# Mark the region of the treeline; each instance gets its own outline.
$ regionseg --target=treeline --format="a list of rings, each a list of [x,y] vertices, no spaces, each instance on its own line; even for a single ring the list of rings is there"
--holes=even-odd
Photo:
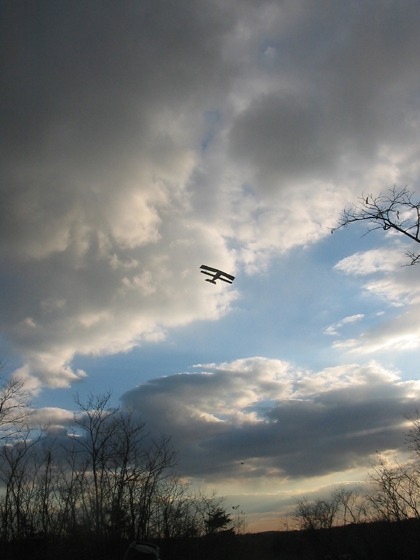
[[[17,382],[7,382],[0,390],[0,435],[2,439],[0,451],[0,539],[3,543],[36,537],[60,539],[69,539],[89,537],[102,540],[169,539],[206,535],[238,528],[243,521],[240,517],[234,518],[227,512],[222,498],[193,491],[191,487],[174,474],[175,458],[169,437],[152,438],[144,424],[131,413],[110,406],[110,394],[89,397],[85,403],[76,398],[77,408],[72,429],[54,434],[54,427],[39,428],[27,427],[30,417],[22,396],[23,387]]]

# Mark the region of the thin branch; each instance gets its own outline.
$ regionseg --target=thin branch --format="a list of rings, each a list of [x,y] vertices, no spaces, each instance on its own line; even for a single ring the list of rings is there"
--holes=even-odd
[[[420,202],[413,202],[413,193],[406,188],[398,189],[395,185],[388,193],[375,196],[371,194],[364,194],[359,198],[357,203],[348,208],[344,209],[340,218],[337,226],[331,230],[331,233],[352,223],[359,222],[366,222],[368,225],[368,233],[375,230],[382,229],[386,231],[391,229],[417,243],[420,243]],[[420,262],[420,253],[410,252],[406,253],[410,260],[410,266]]]

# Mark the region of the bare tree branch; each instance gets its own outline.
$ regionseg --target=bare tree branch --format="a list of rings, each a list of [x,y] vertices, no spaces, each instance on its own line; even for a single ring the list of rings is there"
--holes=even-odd
[[[29,399],[24,387],[23,382],[17,379],[9,379],[0,384],[0,440],[12,437],[17,434],[24,425],[30,414],[29,403]]]
[[[420,243],[420,202],[413,202],[414,193],[409,191],[406,187],[399,189],[395,186],[386,193],[382,193],[377,196],[370,194],[364,194],[359,198],[357,203],[348,208],[344,209],[338,223],[337,227],[332,229],[331,233],[354,222],[366,222],[368,225],[368,233],[375,230],[381,229],[386,231],[391,229],[403,235],[416,243]],[[420,253],[409,251],[405,253],[410,260],[410,266],[420,262]]]

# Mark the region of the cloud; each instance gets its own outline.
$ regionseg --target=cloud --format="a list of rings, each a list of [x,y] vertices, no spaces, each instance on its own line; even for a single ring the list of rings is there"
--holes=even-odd
[[[342,341],[336,341],[333,347],[361,354],[370,354],[375,353],[383,356],[384,353],[403,353],[409,350],[418,349],[420,346],[420,322],[418,318],[419,310],[418,306],[416,306],[395,317],[389,317],[380,323],[362,333],[358,339],[346,339]]]
[[[333,336],[338,334],[339,329],[346,325],[355,323],[360,321],[366,316],[363,314],[356,314],[354,315],[348,316],[339,321],[334,324],[329,326],[325,329],[324,334]]]
[[[2,58],[4,148],[1,155],[1,200],[4,211],[0,226],[2,305],[1,327],[7,344],[22,362],[20,373],[35,391],[44,386],[65,387],[85,377],[73,366],[74,356],[125,352],[142,343],[164,339],[168,330],[202,320],[216,320],[230,312],[239,292],[206,285],[197,271],[203,262],[233,273],[255,274],[287,251],[319,242],[327,236],[344,204],[368,184],[373,193],[394,182],[414,183],[418,175],[417,110],[419,38],[415,24],[419,6],[409,1],[403,10],[378,10],[375,2],[336,4],[324,10],[310,0],[290,3],[254,2],[157,1],[136,3],[105,3],[99,11],[91,4],[61,6],[49,1],[39,6],[7,5],[3,11],[1,35],[6,55]]]
[[[381,248],[357,253],[343,259],[336,264],[334,269],[349,276],[359,276],[366,279],[362,287],[366,298],[375,301],[388,312],[378,314],[376,321],[370,323],[365,330],[354,337],[335,341],[333,346],[337,349],[362,354],[371,354],[375,353],[379,356],[385,352],[403,353],[420,347],[419,300],[419,290],[417,278],[417,271],[415,266],[402,266],[405,258],[402,247],[398,244],[396,248],[386,246]],[[327,328],[326,334],[337,334],[338,323]]]
[[[412,2],[405,12],[399,11],[395,37],[389,38],[389,28],[392,17],[390,11],[384,9],[379,16],[373,2],[349,6],[337,5],[321,11],[315,2],[298,2],[296,7],[274,11],[266,30],[263,53],[270,52],[269,64],[260,68],[259,77],[263,84],[257,93],[253,87],[243,88],[252,93],[243,104],[231,130],[230,145],[233,156],[251,169],[260,188],[280,190],[291,183],[296,187],[311,178],[330,181],[339,177],[342,185],[370,172],[375,184],[387,166],[388,182],[391,163],[387,152],[398,150],[414,141],[413,131],[409,123],[414,114],[413,52],[419,52],[419,42],[413,31],[411,16],[415,7]],[[396,97],[405,87],[410,101],[402,104]],[[398,68],[399,57],[404,57],[405,64]],[[401,135],[405,128],[408,135],[405,139]],[[407,118],[407,128],[400,118]]]
[[[406,262],[401,245],[393,249],[387,248],[385,251],[383,248],[370,250],[363,252],[358,252],[339,261],[334,268],[347,274],[352,275],[364,276],[380,272],[394,272]]]
[[[405,418],[415,410],[420,394],[420,387],[417,381],[403,381],[398,373],[387,370],[375,362],[364,365],[352,364],[328,368],[319,372],[298,370],[287,362],[254,357],[226,363],[201,365],[199,373],[183,374],[152,380],[126,393],[122,398],[123,406],[135,410],[151,430],[170,434],[179,453],[179,468],[183,474],[211,482],[229,479],[253,480],[266,477],[285,481],[302,477],[317,477],[354,468],[368,468],[374,453],[401,447],[406,429]]]
[[[30,24],[29,8],[13,9],[4,15],[11,25],[4,39],[20,46],[9,50],[11,57],[6,66],[7,93],[5,111],[10,141],[3,159],[2,202],[7,211],[1,225],[1,249],[8,294],[3,323],[10,344],[23,355],[25,365],[19,373],[24,377],[36,376],[33,385],[66,386],[81,375],[70,367],[75,353],[109,353],[126,351],[143,340],[160,340],[166,329],[201,318],[216,319],[227,311],[236,294],[214,289],[211,297],[199,277],[198,268],[203,261],[235,271],[236,261],[210,219],[206,224],[195,222],[190,202],[189,177],[200,162],[199,141],[207,132],[203,112],[219,102],[229,81],[228,68],[222,63],[219,44],[234,23],[228,9],[220,11],[208,4],[195,7],[188,2],[175,11],[171,3],[161,2],[160,9],[125,2],[116,9],[105,5],[98,14],[88,5],[74,12],[70,6],[58,11],[52,2],[35,9],[45,29]],[[10,28],[23,29],[16,39]]]
[[[56,407],[46,407],[32,410],[29,418],[31,427],[36,428],[43,428],[50,434],[64,434],[66,429],[72,424],[74,423],[74,415],[72,412]]]

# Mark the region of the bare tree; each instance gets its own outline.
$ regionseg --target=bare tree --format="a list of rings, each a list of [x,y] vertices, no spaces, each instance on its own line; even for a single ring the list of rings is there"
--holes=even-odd
[[[415,415],[409,418],[411,424],[405,442],[412,454],[402,462],[396,459],[390,461],[380,456],[370,476],[372,484],[367,496],[371,506],[371,510],[377,519],[384,519],[390,521],[399,521],[411,518],[420,519],[420,414],[417,410]]]
[[[75,415],[73,431],[63,440],[39,429],[23,428],[14,437],[3,441],[0,447],[0,479],[3,489],[0,495],[0,538],[6,540],[17,539],[37,534],[54,537],[83,536],[112,537],[128,539],[169,538],[177,536],[190,537],[234,528],[232,513],[222,506],[223,499],[202,494],[198,497],[190,491],[189,485],[173,476],[174,453],[167,435],[153,440],[145,427],[133,414],[110,405],[110,393],[98,396],[89,396],[85,403],[76,398],[79,410]],[[239,521],[242,513],[233,507]]]
[[[71,435],[75,450],[79,449],[78,470],[82,475],[77,477],[81,486],[78,491],[79,497],[78,509],[86,527],[90,526],[97,535],[120,535],[133,539],[146,539],[153,533],[155,501],[159,486],[173,465],[173,455],[169,438],[164,436],[154,441],[145,431],[144,423],[135,419],[132,413],[109,406],[111,394],[108,392],[99,396],[90,396],[85,404],[76,398],[80,410],[75,416],[75,433]]]
[[[368,232],[380,229],[385,230],[392,230],[401,234],[416,243],[420,243],[420,202],[415,202],[413,199],[415,193],[409,191],[406,187],[399,189],[395,186],[387,192],[389,193],[382,193],[376,196],[369,194],[364,194],[359,198],[357,203],[347,208],[343,211],[337,227],[331,230],[332,233],[336,230],[356,222],[364,222],[368,224]],[[409,257],[411,266],[420,262],[420,253],[416,252],[408,251],[405,253]]]
[[[114,418],[117,423],[116,437],[111,440],[112,450],[107,467],[108,473],[109,495],[109,506],[107,523],[109,533],[130,537],[131,533],[127,531],[129,524],[127,489],[132,481],[138,478],[138,463],[143,463],[143,459],[146,453],[144,449],[144,441],[147,436],[144,423],[136,421],[131,413],[120,413]]]
[[[11,378],[3,381],[0,385],[0,440],[2,440],[15,437],[24,425],[30,413],[29,404],[29,398],[24,387],[24,383],[20,380],[15,378]]]
[[[338,487],[332,492],[331,496],[332,500],[338,504],[337,516],[336,517],[338,525],[345,525],[353,523],[360,523],[366,521],[366,513],[367,505],[365,496],[356,488]]]
[[[0,386],[0,440],[2,444],[0,450],[0,480],[4,486],[1,497],[0,511],[1,517],[1,534],[6,540],[21,533],[24,525],[26,516],[25,509],[27,504],[26,479],[26,464],[28,460],[28,452],[34,442],[29,438],[30,431],[26,423],[30,413],[28,396],[25,391],[23,382],[15,378],[1,379]]]
[[[70,534],[75,535],[79,530],[85,518],[90,516],[86,513],[84,495],[87,484],[87,478],[86,474],[87,466],[86,461],[81,464],[78,449],[74,445],[61,450],[64,456],[58,464],[57,494],[59,503],[61,507],[58,515],[57,530],[57,535],[65,535]]]
[[[110,406],[111,393],[107,393],[97,396],[90,395],[85,404],[76,396],[76,402],[81,412],[75,415],[75,423],[81,434],[75,440],[84,452],[93,481],[93,492],[92,499],[94,528],[97,535],[103,531],[105,524],[105,517],[109,487],[107,478],[109,465],[114,457],[115,447],[114,443],[119,427],[117,416],[118,409]]]
[[[196,513],[194,501],[189,483],[176,476],[171,476],[159,485],[159,490],[155,500],[156,532],[156,536],[163,539],[168,539],[197,536],[198,532],[195,513]]]
[[[360,523],[368,521],[368,507],[370,504],[367,500],[365,495],[359,489],[355,488],[350,489],[344,486],[335,488],[327,498],[320,498],[310,501],[305,497],[297,501],[297,505],[295,509],[294,518],[297,524],[300,529],[325,529],[334,526],[344,526],[351,523]]]
[[[57,450],[55,440],[49,440],[46,435],[39,445],[35,446],[33,453],[32,482],[33,487],[31,503],[31,508],[34,527],[43,534],[46,535],[52,534],[59,535],[62,523],[63,511],[65,504],[61,499],[60,486],[62,483],[62,471],[59,466],[57,459]]]
[[[246,516],[245,512],[240,508],[240,504],[236,504],[238,505],[232,506],[233,514],[232,524],[235,534],[241,534],[245,533],[247,527]]]
[[[132,537],[136,539],[145,539],[150,538],[155,531],[155,517],[154,515],[155,503],[159,496],[160,487],[170,473],[170,469],[174,466],[174,455],[170,443],[170,439],[166,436],[162,436],[160,439],[151,441],[144,449],[143,455],[138,457],[139,460],[133,465],[131,480],[127,487],[129,494],[128,498],[129,502],[130,522],[133,532]]]
[[[306,530],[329,529],[334,525],[339,507],[339,502],[336,496],[332,495],[330,499],[317,499],[314,501],[310,502],[305,498],[298,500],[295,512],[295,518],[300,528]]]
[[[0,505],[2,538],[6,540],[13,538],[20,538],[27,535],[33,528],[31,509],[31,504],[33,497],[34,482],[33,471],[33,447],[38,443],[40,436],[36,440],[31,439],[29,430],[20,434],[20,440],[4,444],[1,449],[0,462],[0,479],[4,486]]]
[[[415,518],[420,519],[420,479],[418,467],[415,463],[411,463],[401,464],[397,462],[390,467],[383,459],[381,459],[370,476],[373,484],[373,490],[368,496],[373,512],[376,512],[376,518],[388,521],[401,521],[406,519]]]
[[[411,426],[406,438],[406,442],[409,448],[420,463],[420,411],[417,410],[415,414],[407,418],[411,421]]]

